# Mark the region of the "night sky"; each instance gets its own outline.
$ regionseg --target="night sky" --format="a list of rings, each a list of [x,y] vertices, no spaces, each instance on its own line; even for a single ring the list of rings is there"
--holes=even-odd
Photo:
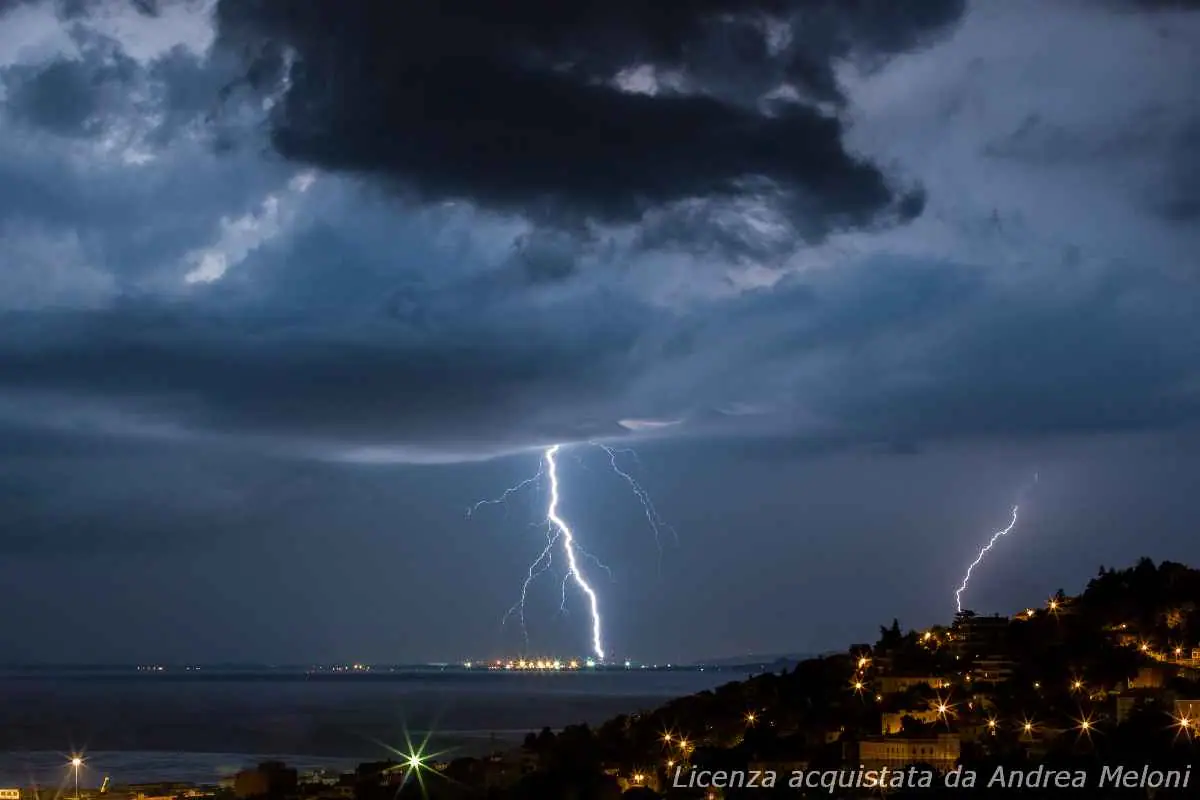
[[[543,446],[560,442],[561,511],[583,545],[612,571],[581,562],[598,591],[611,655],[653,661],[827,650],[870,639],[894,616],[911,627],[949,620],[961,574],[1028,484],[1019,522],[976,572],[965,603],[979,612],[1014,611],[1143,555],[1200,564],[1200,47],[1200,6],[1186,2],[729,0],[471,3],[465,0],[0,2],[0,650],[9,662],[419,661],[520,653],[520,625],[501,622],[544,542],[545,484],[467,517],[468,506],[536,473]],[[560,615],[563,559],[557,557],[526,606],[531,651],[563,656],[587,654],[587,606],[573,589]],[[657,547],[640,505],[591,439],[638,451],[619,456],[678,534]]]

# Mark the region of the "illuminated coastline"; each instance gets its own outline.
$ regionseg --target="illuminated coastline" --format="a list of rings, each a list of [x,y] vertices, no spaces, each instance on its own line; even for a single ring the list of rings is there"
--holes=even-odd
[[[462,663],[462,667],[469,670],[473,669],[499,671],[575,671],[589,669],[595,669],[599,663],[593,658],[578,659],[574,658],[570,659],[536,657],[532,658],[500,659],[473,661],[469,660]],[[626,668],[632,668],[632,663],[627,661],[622,665]]]

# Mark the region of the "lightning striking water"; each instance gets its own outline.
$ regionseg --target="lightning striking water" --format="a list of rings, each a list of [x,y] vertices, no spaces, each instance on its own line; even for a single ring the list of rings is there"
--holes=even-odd
[[[529,487],[538,485],[543,478],[548,478],[550,491],[545,516],[539,524],[546,527],[546,544],[532,563],[522,584],[519,600],[504,615],[504,622],[514,615],[519,617],[522,633],[528,648],[528,634],[525,617],[526,600],[530,586],[541,575],[552,567],[555,549],[560,543],[567,562],[567,570],[562,582],[561,612],[566,612],[568,584],[573,582],[587,598],[590,613],[592,650],[601,661],[605,655],[598,595],[580,568],[580,558],[587,558],[612,577],[612,570],[580,545],[570,527],[559,513],[560,486],[557,459],[562,445],[554,445],[545,449],[536,474],[508,488],[496,498],[480,500],[467,509],[468,518],[485,505],[505,505],[510,498]],[[637,461],[637,453],[632,450],[612,447],[595,441],[588,443],[606,452],[614,472],[626,482],[641,505],[654,535],[661,557],[662,549],[661,531],[669,531],[678,543],[678,534],[659,514],[649,494],[633,476],[618,464],[618,455],[627,454]]]
[[[968,567],[961,583],[955,593],[956,610],[962,612],[961,594],[966,590],[973,571],[983,560],[986,555],[998,541],[1002,537],[1008,534],[1015,526],[1018,520],[1019,508],[1026,494],[1038,481],[1039,474],[1035,471],[1032,482],[1023,487],[1018,493],[1017,502],[1013,507],[1011,513],[1012,517],[1008,525],[1004,528],[994,533],[988,542],[979,552],[976,558]]]
[[[1010,532],[1017,522],[1019,506],[1014,505],[1012,512],[1012,518],[1008,526],[994,533],[990,540],[980,551],[976,558],[969,566],[964,576],[961,584],[955,592],[955,599],[957,611],[962,612],[961,595],[967,588],[972,572],[983,560],[987,552],[991,550],[999,539]]]

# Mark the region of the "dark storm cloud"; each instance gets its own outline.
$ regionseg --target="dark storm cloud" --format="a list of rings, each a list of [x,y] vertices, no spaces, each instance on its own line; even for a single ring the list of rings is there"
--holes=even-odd
[[[705,399],[708,409],[736,408],[739,402],[760,406],[747,412],[709,414],[697,428],[800,438],[789,449],[823,449],[885,443],[908,447],[941,440],[1173,428],[1200,420],[1200,337],[1191,321],[1196,288],[1191,280],[1146,272],[1076,270],[1070,295],[1064,296],[1034,268],[997,278],[965,265],[880,260],[781,283],[768,292],[750,293],[719,312],[682,323],[652,349],[657,371],[667,377],[653,386],[682,405],[688,397]]]
[[[815,452],[872,445],[913,447],[936,440],[1177,427],[1200,417],[1195,364],[1200,362],[1200,340],[1192,327],[1190,286],[1158,275],[1079,271],[1070,297],[1055,296],[1055,286],[1033,271],[1000,279],[963,265],[875,261],[794,280],[685,319],[664,318],[619,296],[588,295],[550,311],[490,292],[512,293],[512,284],[411,289],[407,302],[363,288],[376,304],[352,324],[336,321],[349,308],[365,309],[354,296],[343,296],[323,315],[294,316],[279,310],[244,318],[244,308],[221,311],[222,293],[214,293],[207,314],[181,316],[169,307],[8,316],[0,361],[4,388],[59,428],[71,425],[157,437],[230,437],[252,447],[289,448],[334,455],[372,448],[411,447],[467,456],[623,433],[616,421],[628,418],[683,419],[685,426],[667,435],[758,435],[800,438],[792,447]],[[303,283],[316,289],[335,278],[334,266],[308,273]]]
[[[637,220],[648,208],[692,198],[710,199],[745,194],[747,179],[767,180],[781,205],[805,222],[802,232],[814,237],[832,226],[861,225],[897,205],[897,193],[878,170],[843,149],[841,122],[804,103],[776,104],[770,114],[756,107],[754,99],[786,82],[805,97],[836,100],[833,60],[854,51],[879,56],[912,46],[925,35],[944,28],[960,14],[961,2],[936,2],[901,11],[892,4],[709,0],[667,5],[627,2],[567,4],[526,0],[489,9],[472,4],[364,2],[347,8],[309,2],[222,2],[217,13],[225,43],[259,57],[255,73],[273,73],[289,48],[296,58],[285,93],[271,120],[274,145],[286,157],[328,168],[371,174],[410,187],[427,199],[462,198],[546,220],[581,217],[613,221]],[[642,67],[679,72],[703,85],[700,91],[624,92],[613,84],[620,70]],[[794,20],[800,33],[772,49],[767,28],[771,20]],[[919,195],[901,191],[902,212],[909,216],[919,209]],[[727,86],[725,98],[716,82],[733,77],[737,85]]]
[[[316,326],[296,316],[245,321],[216,315],[180,317],[169,308],[99,312],[68,312],[52,322],[42,313],[27,326],[10,319],[5,328],[23,341],[0,352],[3,386],[13,392],[49,392],[117,405],[150,419],[160,416],[191,430],[359,445],[390,443],[490,446],[559,437],[582,438],[616,431],[611,404],[590,423],[587,410],[602,397],[609,403],[628,370],[624,356],[639,326],[632,308],[604,303],[602,298],[555,312],[556,320],[526,326],[503,319],[474,319],[466,312],[446,318],[430,306],[438,300],[423,295],[416,302],[425,309],[416,328],[394,298],[376,311],[375,318],[355,327]],[[555,332],[572,315],[589,321],[564,334]],[[53,336],[41,336],[32,329],[56,330]]]

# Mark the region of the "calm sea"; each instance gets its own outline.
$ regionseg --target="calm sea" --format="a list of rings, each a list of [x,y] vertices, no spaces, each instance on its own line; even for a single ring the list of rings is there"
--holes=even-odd
[[[390,748],[429,737],[431,749],[469,755],[519,741],[527,731],[582,722],[596,724],[617,714],[652,708],[664,701],[745,677],[738,671],[636,671],[523,674],[487,672],[407,672],[313,678],[298,674],[214,674],[111,672],[0,674],[0,786],[74,784],[65,760],[71,752],[84,751],[88,757],[80,776],[81,786],[97,786],[107,774],[116,783],[174,779],[209,783],[259,760],[278,757],[299,768],[349,768],[363,760],[387,758]]]

